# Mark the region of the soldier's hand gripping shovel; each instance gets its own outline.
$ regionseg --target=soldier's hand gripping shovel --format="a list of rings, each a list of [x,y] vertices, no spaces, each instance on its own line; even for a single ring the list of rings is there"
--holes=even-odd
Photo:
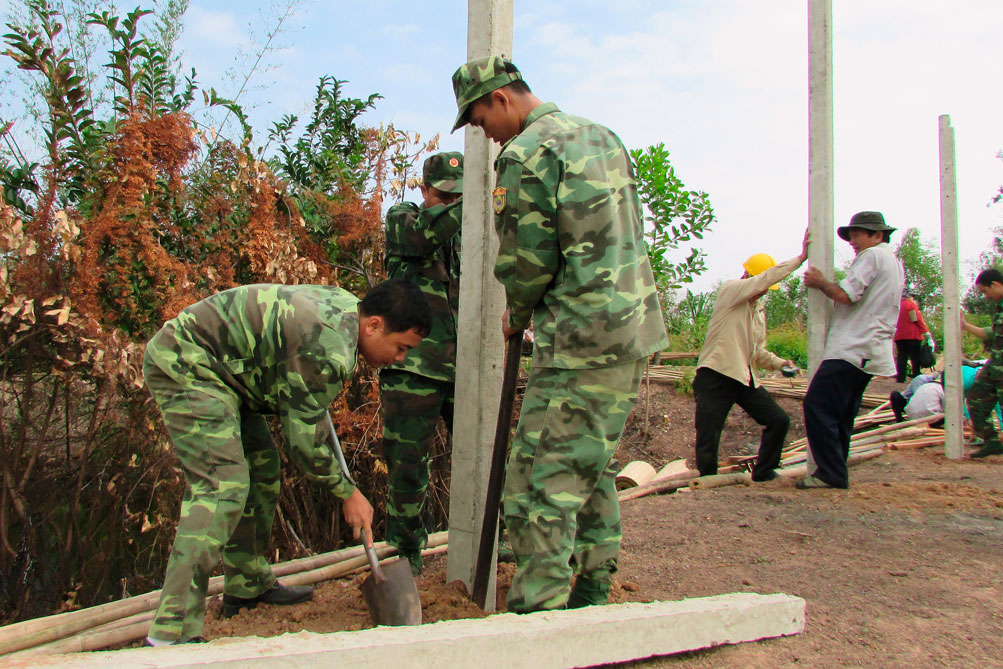
[[[400,558],[381,566],[375,551],[364,528],[361,537],[371,569],[371,573],[362,584],[361,590],[374,624],[391,626],[420,625],[422,621],[421,603],[417,587],[408,561]],[[328,413],[327,418],[332,448],[345,477],[354,484],[351,477],[332,422]]]

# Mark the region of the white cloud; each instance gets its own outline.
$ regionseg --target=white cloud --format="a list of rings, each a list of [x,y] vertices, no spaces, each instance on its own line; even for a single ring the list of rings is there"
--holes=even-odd
[[[233,13],[209,9],[193,5],[185,15],[185,42],[191,46],[197,44],[204,48],[210,47],[214,49],[225,50],[235,50],[247,42],[246,28]]]

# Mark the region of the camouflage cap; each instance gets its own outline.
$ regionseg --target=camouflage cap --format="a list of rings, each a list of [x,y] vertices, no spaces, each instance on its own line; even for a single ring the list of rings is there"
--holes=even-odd
[[[466,63],[456,70],[452,77],[452,81],[458,109],[457,116],[452,130],[454,131],[467,123],[466,113],[470,104],[485,95],[514,81],[522,80],[522,76],[518,69],[509,61],[495,55],[479,58]]]
[[[845,241],[849,241],[849,233],[850,229],[855,227],[875,231],[887,231],[891,232],[897,229],[886,225],[884,217],[880,212],[870,211],[863,211],[852,215],[849,225],[837,228],[837,233],[839,237]]]
[[[458,152],[442,152],[431,156],[425,160],[423,167],[423,183],[446,193],[462,193],[463,181],[463,154]]]

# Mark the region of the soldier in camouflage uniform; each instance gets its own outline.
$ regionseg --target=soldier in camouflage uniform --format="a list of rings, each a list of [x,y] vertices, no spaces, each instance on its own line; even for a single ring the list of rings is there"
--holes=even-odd
[[[422,517],[429,478],[429,455],[440,415],[450,432],[452,427],[458,301],[462,179],[462,153],[446,152],[431,156],[423,163],[422,204],[402,203],[390,208],[386,218],[386,276],[407,278],[420,287],[432,312],[433,322],[430,334],[401,361],[380,371],[380,386],[384,415],[383,448],[388,467],[388,484],[386,540],[410,561],[414,572],[420,572],[422,561],[420,553],[427,543],[427,533]]]
[[[209,576],[222,555],[224,568],[224,610],[227,615],[258,603],[291,604],[311,598],[311,588],[278,585],[264,556],[279,490],[279,458],[263,414],[278,414],[290,457],[311,481],[319,483],[343,501],[343,514],[357,537],[364,528],[371,543],[372,507],[362,493],[344,477],[328,443],[327,409],[355,368],[358,353],[376,367],[399,361],[431,329],[430,317],[423,296],[414,284],[398,280],[376,286],[361,302],[347,291],[329,286],[250,285],[227,290],[188,307],[161,329],[148,344],[144,364],[145,381],[163,416],[188,483],[158,608],[147,639],[149,646],[201,641]]]
[[[452,77],[459,112],[453,130],[469,123],[503,146],[497,161],[493,204],[500,247],[494,273],[505,288],[508,308],[502,319],[506,338],[533,322],[535,338],[532,366],[506,471],[502,512],[518,566],[507,599],[507,610],[522,612],[606,603],[619,552],[620,526],[613,457],[637,392],[647,356],[668,344],[643,235],[643,216],[631,161],[619,138],[602,125],[564,113],[533,95],[515,65],[498,57],[486,57],[462,65]]]
[[[970,324],[962,317],[961,324],[963,330],[989,342],[990,357],[987,363],[980,368],[970,389],[965,397],[971,418],[974,436],[982,441],[981,448],[970,454],[970,457],[979,458],[1003,453],[1003,446],[993,424],[992,412],[997,403],[1003,402],[1003,274],[997,269],[988,269],[980,273],[976,279],[976,287],[985,298],[996,305],[992,324],[988,327],[983,328]]]

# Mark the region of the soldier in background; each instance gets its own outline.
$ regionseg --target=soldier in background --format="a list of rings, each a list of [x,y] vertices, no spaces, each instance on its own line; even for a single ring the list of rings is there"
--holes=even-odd
[[[265,557],[279,491],[281,461],[263,415],[278,414],[289,456],[307,476],[343,501],[343,514],[357,539],[364,528],[370,545],[373,510],[365,496],[343,476],[328,440],[327,414],[329,406],[353,372],[359,354],[375,367],[397,362],[428,333],[431,325],[427,304],[416,285],[397,279],[376,286],[361,300],[345,290],[332,286],[259,284],[229,289],[190,306],[164,325],[147,346],[144,364],[145,383],[158,405],[188,483],[159,603],[146,643],[153,646],[202,641],[209,576],[222,555],[224,570],[224,616],[260,603],[293,604],[312,598],[309,586],[289,587],[278,584]]]
[[[968,323],[962,314],[961,329],[980,338],[989,344],[989,360],[978,372],[966,399],[972,422],[974,444],[981,447],[969,456],[979,458],[1003,453],[1003,445],[992,421],[992,409],[1003,400],[1003,275],[998,269],[986,269],[977,276],[975,283],[977,290],[995,306],[992,324],[985,329]]]
[[[668,344],[643,235],[643,215],[630,157],[618,137],[601,125],[565,113],[534,96],[513,63],[494,56],[467,62],[452,77],[458,109],[454,130],[469,123],[503,146],[497,161],[493,205],[500,246],[494,272],[506,291],[507,307],[501,327],[506,338],[534,323],[535,342],[532,363],[506,471],[502,512],[518,567],[507,597],[507,610],[517,612],[584,606],[608,602],[611,574],[616,571],[620,542],[619,510],[612,459],[637,392],[647,357]]]
[[[423,293],[432,313],[432,326],[429,335],[401,361],[380,371],[381,398],[384,411],[383,449],[388,466],[388,483],[386,540],[408,559],[415,574],[420,573],[422,564],[421,551],[427,543],[427,530],[423,522],[423,512],[430,473],[430,454],[440,416],[451,433],[453,417],[459,278],[460,229],[462,217],[462,154],[453,151],[430,156],[423,164],[422,205],[403,203],[391,207],[385,219],[387,277],[403,277],[415,283]]]

